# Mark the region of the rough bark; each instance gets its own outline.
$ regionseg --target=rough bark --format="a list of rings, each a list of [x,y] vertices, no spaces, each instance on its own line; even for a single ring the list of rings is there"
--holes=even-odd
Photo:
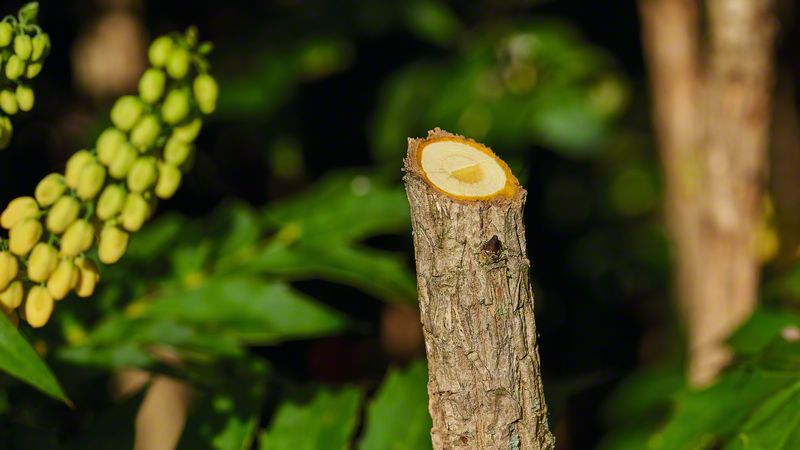
[[[547,412],[541,379],[531,285],[529,279],[530,262],[527,258],[523,220],[524,189],[520,187],[512,198],[496,197],[488,200],[468,201],[454,199],[429,185],[421,173],[416,157],[417,147],[424,139],[409,139],[408,155],[405,161],[405,182],[412,215],[419,299],[429,370],[429,409],[433,419],[432,436],[434,449],[554,449],[554,439],[549,430]],[[428,138],[451,135],[438,129],[429,133]]]
[[[646,58],[650,69],[654,108],[654,118],[666,181],[666,214],[676,251],[676,281],[679,306],[686,322],[689,351],[688,377],[692,384],[701,385],[711,381],[731,357],[724,342],[728,335],[749,316],[756,303],[759,265],[753,238],[760,218],[769,130],[773,31],[771,0],[707,0],[707,54],[701,54],[699,4],[697,0],[640,0]]]

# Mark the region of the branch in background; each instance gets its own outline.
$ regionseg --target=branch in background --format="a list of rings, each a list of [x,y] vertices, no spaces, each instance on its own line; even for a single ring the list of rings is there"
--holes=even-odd
[[[770,0],[709,0],[707,5],[709,47],[701,59],[707,70],[700,74],[699,4],[689,0],[642,0],[640,4],[646,56],[650,67],[654,106],[654,118],[667,183],[666,212],[676,252],[677,292],[679,305],[686,322],[689,348],[689,380],[694,386],[711,382],[731,357],[723,341],[751,312],[756,303],[759,267],[753,237],[760,218],[770,118],[770,96],[772,81],[772,48],[774,31]]]
[[[523,220],[523,206],[526,194],[503,161],[481,144],[435,129],[424,139],[410,139],[405,166],[405,183],[411,209],[420,307],[429,367],[429,409],[433,420],[432,437],[434,449],[486,449],[491,448],[554,449],[554,439],[549,430],[536,338],[536,331]]]

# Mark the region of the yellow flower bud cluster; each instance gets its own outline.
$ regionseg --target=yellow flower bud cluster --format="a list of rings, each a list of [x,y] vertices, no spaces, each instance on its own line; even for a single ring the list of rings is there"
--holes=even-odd
[[[25,112],[30,111],[34,104],[34,93],[28,82],[41,72],[43,62],[50,49],[50,38],[36,23],[38,8],[37,3],[29,3],[21,8],[18,16],[7,16],[0,21],[0,149],[7,148],[13,133],[13,127],[9,117],[20,111]]]
[[[115,103],[111,111],[112,126],[103,131],[96,140],[96,149],[76,151],[67,162],[64,174],[52,173],[43,178],[37,186],[33,197],[20,197],[12,200],[0,214],[0,226],[8,231],[8,240],[0,238],[0,308],[14,321],[18,320],[17,311],[34,328],[47,324],[56,303],[73,291],[80,297],[91,296],[99,279],[98,267],[86,254],[96,246],[98,259],[105,264],[116,263],[127,250],[130,233],[138,231],[152,214],[157,200],[170,198],[177,189],[194,152],[194,142],[202,126],[202,116],[215,110],[218,91],[216,83],[207,73],[208,65],[205,59],[210,44],[197,45],[195,30],[190,30],[185,35],[160,37],[150,46],[149,57],[153,66],[144,73],[139,84],[139,96],[124,96]]]

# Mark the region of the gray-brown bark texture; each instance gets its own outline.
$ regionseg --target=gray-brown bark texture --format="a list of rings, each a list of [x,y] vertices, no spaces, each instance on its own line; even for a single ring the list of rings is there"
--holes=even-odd
[[[549,429],[540,371],[532,292],[529,276],[530,263],[526,255],[523,209],[526,193],[521,186],[511,198],[497,196],[487,200],[467,201],[450,197],[428,184],[416,157],[417,148],[424,139],[409,139],[405,170],[405,185],[411,209],[420,307],[429,369],[429,409],[433,419],[432,437],[434,449],[492,449],[513,450],[554,449],[554,439]],[[429,133],[428,139],[452,135],[437,129]]]

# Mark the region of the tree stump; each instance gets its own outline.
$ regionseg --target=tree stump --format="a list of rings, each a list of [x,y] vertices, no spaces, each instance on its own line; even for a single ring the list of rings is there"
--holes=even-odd
[[[526,193],[504,162],[482,144],[437,129],[429,132],[427,139],[409,139],[404,179],[411,210],[420,308],[429,370],[428,393],[433,425],[431,433],[434,449],[492,449],[512,450],[554,449],[554,438],[550,432],[541,378],[533,304],[523,218],[523,209]]]

